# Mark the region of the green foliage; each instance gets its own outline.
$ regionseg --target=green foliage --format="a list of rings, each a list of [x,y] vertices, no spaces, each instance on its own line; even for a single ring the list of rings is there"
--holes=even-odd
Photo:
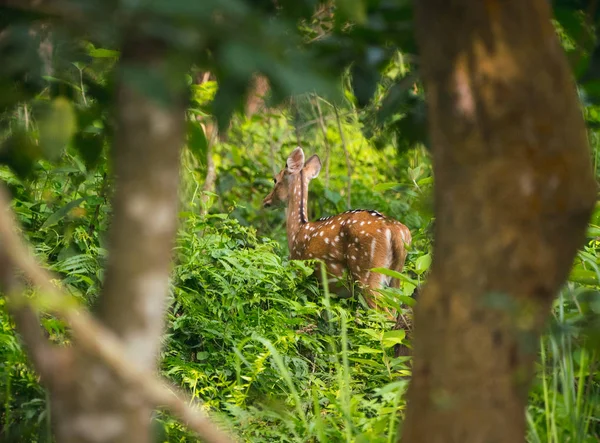
[[[209,408],[227,413],[227,421],[244,439],[303,441],[312,436],[335,441],[351,436],[369,441],[388,441],[388,434],[395,434],[396,411],[404,404],[399,400],[407,381],[399,383],[397,377],[410,375],[403,358],[391,358],[391,347],[404,339],[398,332],[392,332],[380,314],[367,313],[354,301],[330,299],[321,295],[311,278],[312,268],[301,262],[282,260],[278,245],[269,239],[257,237],[255,231],[219,214],[202,218],[185,212],[185,227],[180,233],[178,245],[178,264],[175,270],[173,300],[169,313],[170,323],[162,366],[164,373],[188,389]],[[183,432],[167,419],[164,430],[170,442]]]
[[[100,292],[106,255],[105,240],[110,218],[111,164],[107,149],[113,140],[113,80],[123,34],[150,37],[167,46],[169,60],[216,74],[217,81],[190,86],[181,194],[182,208],[161,365],[162,373],[189,393],[246,441],[395,441],[411,367],[407,358],[392,358],[394,345],[407,342],[404,331],[393,331],[383,316],[365,309],[358,299],[333,299],[315,282],[312,263],[288,261],[283,211],[264,210],[260,203],[271,187],[271,175],[281,169],[288,154],[299,142],[309,154],[319,153],[325,167],[309,189],[309,216],[315,219],[351,208],[375,209],[402,221],[411,229],[413,241],[404,273],[377,270],[401,278],[401,288],[381,291],[389,306],[416,305],[412,294],[426,279],[432,258],[433,186],[431,159],[427,151],[426,112],[423,91],[413,65],[415,53],[410,1],[340,1],[335,14],[319,1],[252,2],[243,0],[121,2],[79,1],[82,11],[94,11],[95,23],[83,39],[77,26],[53,29],[52,39],[36,23],[40,16],[0,6],[0,56],[6,63],[0,77],[0,160],[0,178],[10,188],[15,212],[37,254],[84,303],[92,304]],[[599,394],[598,349],[600,342],[600,242],[600,210],[590,222],[587,245],[580,251],[564,292],[554,305],[554,322],[541,343],[541,358],[528,409],[530,442],[598,441]],[[0,299],[0,440],[15,442],[51,442],[47,399],[28,363],[5,306]],[[598,172],[600,110],[595,104],[598,48],[590,26],[599,18],[597,8],[588,23],[583,12],[590,11],[590,1],[554,1],[557,27],[580,83]],[[268,104],[283,104],[278,111],[268,110],[246,119],[235,113],[243,104],[251,78],[257,71],[267,75],[271,88]],[[210,143],[196,118],[214,116],[222,128],[231,124],[228,139],[211,147],[218,178],[214,192],[201,192],[207,168]],[[160,412],[156,419],[157,441],[195,441],[174,418]],[[160,82],[133,66],[124,66],[129,81],[161,98],[169,84],[168,72]],[[63,324],[48,316],[42,319],[50,338],[59,344],[69,341]],[[50,43],[58,49],[49,60],[40,49]],[[316,5],[322,8],[315,18],[312,13]]]
[[[49,426],[45,392],[39,384],[37,375],[30,368],[30,364],[14,331],[14,325],[7,313],[4,300],[0,299],[0,411],[0,422],[1,426],[0,441],[29,442],[45,442],[49,443],[52,441]]]

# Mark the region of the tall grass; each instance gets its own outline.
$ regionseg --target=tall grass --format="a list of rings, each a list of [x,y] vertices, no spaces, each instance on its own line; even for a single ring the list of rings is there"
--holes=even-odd
[[[596,442],[600,441],[600,388],[598,372],[598,351],[586,346],[585,331],[575,328],[577,316],[575,312],[569,312],[570,302],[564,297],[569,296],[575,301],[573,286],[563,291],[555,304],[554,324],[550,332],[540,340],[540,363],[536,381],[531,391],[530,404],[527,410],[528,438],[531,443]]]

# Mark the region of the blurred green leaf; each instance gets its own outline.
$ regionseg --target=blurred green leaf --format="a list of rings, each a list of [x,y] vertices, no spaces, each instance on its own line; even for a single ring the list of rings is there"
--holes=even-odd
[[[68,203],[55,212],[47,218],[40,228],[41,230],[46,229],[54,225],[60,221],[68,215],[70,211],[76,208],[83,202],[87,199],[85,198],[79,198]]]
[[[373,190],[376,192],[380,192],[392,189],[396,187],[402,185],[399,183],[389,182],[391,183],[380,183],[374,186]]]
[[[206,159],[208,144],[203,128],[199,122],[192,120],[188,120],[188,141],[187,145],[190,150],[201,164],[206,164]]]
[[[415,271],[418,275],[422,275],[424,273],[428,270],[430,266],[432,261],[431,255],[432,254],[428,253],[421,256],[416,260],[415,265]]]
[[[74,135],[77,129],[77,120],[74,109],[70,101],[63,97],[58,97],[50,102],[41,115],[38,124],[39,128],[40,144],[46,158],[52,160],[58,159],[62,154]]]
[[[598,276],[596,272],[578,267],[572,270],[569,276],[569,281],[570,281],[582,284],[595,285],[599,284]]]

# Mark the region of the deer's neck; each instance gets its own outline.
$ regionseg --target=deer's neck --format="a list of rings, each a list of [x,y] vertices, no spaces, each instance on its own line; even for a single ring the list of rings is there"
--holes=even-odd
[[[304,172],[302,171],[298,174],[289,176],[289,189],[287,215],[287,236],[289,249],[292,251],[295,238],[301,226],[308,222],[307,215],[307,205],[308,183],[305,179]]]

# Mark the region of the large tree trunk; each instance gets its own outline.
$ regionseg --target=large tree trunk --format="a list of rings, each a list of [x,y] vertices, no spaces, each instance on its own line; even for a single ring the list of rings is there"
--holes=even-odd
[[[582,242],[596,191],[590,163],[586,132],[573,82],[550,19],[549,1],[543,0],[419,0],[416,4],[418,38],[429,109],[434,158],[436,214],[435,253],[431,276],[415,311],[415,346],[414,369],[402,439],[406,443],[474,442],[523,443],[526,429],[524,411],[541,333],[553,299],[567,276],[577,248]]]

